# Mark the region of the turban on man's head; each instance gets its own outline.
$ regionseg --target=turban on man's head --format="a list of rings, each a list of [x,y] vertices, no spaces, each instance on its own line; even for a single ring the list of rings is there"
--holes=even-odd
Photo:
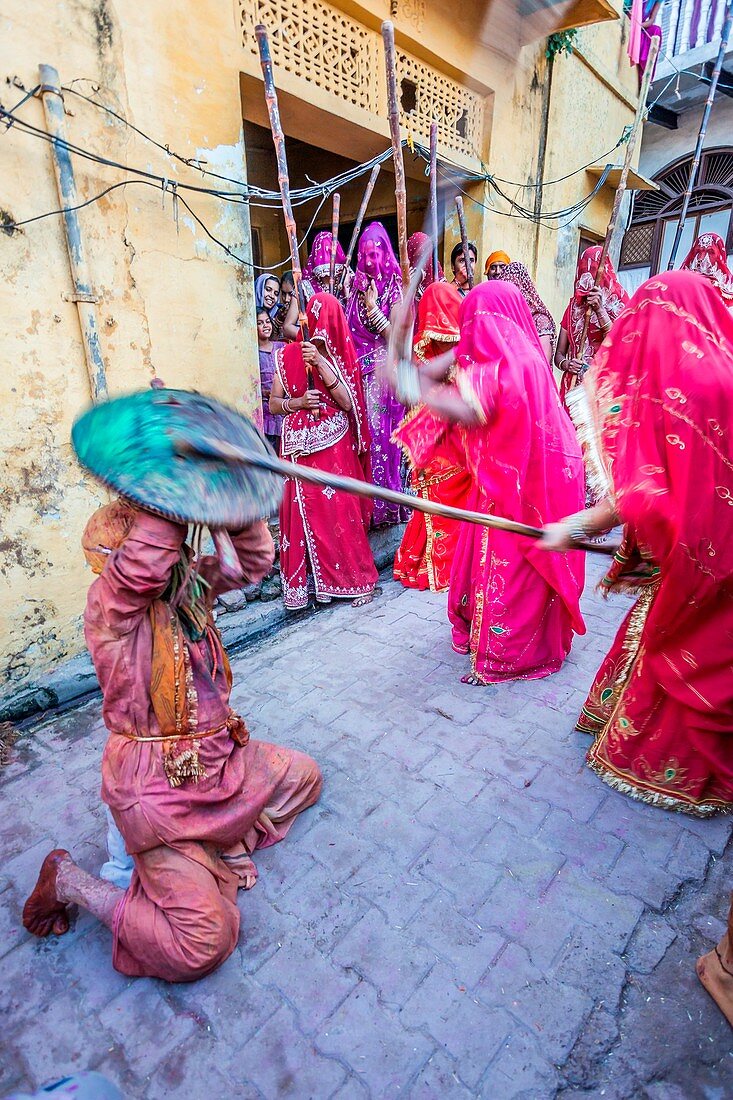
[[[109,555],[121,546],[131,531],[137,511],[134,506],[123,500],[116,500],[97,509],[89,519],[83,532],[81,544],[87,561],[95,574],[101,574]]]

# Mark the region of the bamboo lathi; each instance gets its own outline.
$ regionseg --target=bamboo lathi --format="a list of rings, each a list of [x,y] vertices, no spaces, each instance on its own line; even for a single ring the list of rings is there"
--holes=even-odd
[[[696,182],[709,119],[728,47],[733,21],[733,3],[729,0],[722,30],[719,50],[710,80],[709,89],[698,135],[692,162],[668,263],[668,270],[673,270],[694,186]]]
[[[629,135],[624,163],[615,195],[611,214],[604,239],[602,251],[593,285],[594,289],[600,284],[618,220],[622,203],[627,187],[628,177],[646,107],[646,102],[659,47],[659,39],[655,36],[650,43],[650,48],[642,82],[637,110]],[[582,362],[591,319],[591,307],[587,306],[579,345],[576,357]]]
[[[330,253],[329,270],[329,293],[334,295],[335,289],[335,273],[339,223],[340,215],[340,194],[336,191],[333,195],[333,204]]]
[[[264,83],[265,98],[275,150],[278,173],[278,180],[286,230],[290,251],[294,288],[298,308],[298,324],[304,341],[310,340],[305,310],[305,299],[302,284],[302,272],[300,264],[296,225],[292,207],[284,132],[281,124],[270,49],[266,26],[259,24],[255,29]],[[312,367],[307,363],[306,368],[308,388],[313,389],[313,378]],[[313,415],[318,418],[317,409]]]
[[[393,153],[393,164],[395,176],[395,195],[398,231],[398,248],[403,288],[409,284],[410,274],[407,250],[407,217],[405,171],[400,127],[397,85],[394,25],[388,20],[383,22],[381,28],[384,45],[387,88],[387,100],[389,124]]]
[[[467,235],[463,200],[461,196],[456,196],[455,203],[458,217],[462,248],[469,290],[473,288],[474,284],[474,270],[472,257]]]
[[[432,121],[430,128],[429,166],[430,178],[430,218],[432,242],[432,277],[434,282],[438,282],[438,215],[437,192],[437,144],[438,128],[437,121]]]
[[[179,453],[189,455],[194,454],[209,459],[215,458],[234,463],[242,463],[273,472],[285,478],[290,478],[343,491],[362,497],[382,500],[428,514],[504,531],[537,540],[542,537],[542,529],[502,517],[441,504],[429,500],[377,486],[370,483],[277,458],[273,455],[250,451],[218,439],[204,438],[192,443],[183,440],[178,446]],[[592,543],[575,543],[572,548],[608,556],[615,553],[616,547]]]
[[[365,215],[381,166],[380,164],[375,164],[371,172],[357,216],[346,256],[344,267],[339,284],[339,289],[343,287],[348,274]]]

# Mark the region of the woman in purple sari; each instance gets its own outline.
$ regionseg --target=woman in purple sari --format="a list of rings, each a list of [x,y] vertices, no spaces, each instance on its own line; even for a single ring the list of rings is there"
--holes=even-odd
[[[386,231],[381,223],[373,222],[362,234],[359,242],[356,272],[346,310],[347,319],[356,349],[361,369],[372,440],[371,451],[372,478],[375,484],[398,491],[402,489],[400,448],[391,441],[392,434],[404,417],[405,410],[382,380],[380,368],[385,363],[392,307],[401,299],[401,280],[399,264]],[[372,522],[373,527],[404,522],[410,515],[406,509],[380,501],[375,501]]]

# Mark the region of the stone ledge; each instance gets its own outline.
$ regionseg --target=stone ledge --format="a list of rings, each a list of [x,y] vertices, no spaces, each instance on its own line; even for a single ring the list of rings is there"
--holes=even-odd
[[[98,681],[89,655],[86,651],[62,663],[51,672],[34,682],[28,683],[17,690],[0,693],[0,721],[19,722],[45,711],[68,707],[99,691]],[[309,617],[313,611],[291,613],[286,611],[280,599],[268,602],[255,601],[240,610],[221,614],[216,621],[225,644],[230,652],[237,652],[288,625]],[[403,526],[380,529],[370,533],[369,540],[377,568],[381,572],[391,567],[404,530]]]

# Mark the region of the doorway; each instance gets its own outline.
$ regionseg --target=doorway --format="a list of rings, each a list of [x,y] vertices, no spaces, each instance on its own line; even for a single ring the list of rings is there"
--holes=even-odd
[[[266,207],[251,204],[250,215],[254,264],[258,270],[269,269],[280,274],[290,266],[288,245],[281,207],[273,204]],[[358,162],[298,139],[286,138],[290,187],[294,190],[327,180],[358,167]],[[243,120],[247,178],[250,185],[273,191],[278,191],[277,163],[270,129]],[[389,165],[385,164],[378,177],[364,221],[364,226],[375,220],[381,221],[390,236],[396,255],[398,248],[394,179]],[[305,263],[313,239],[319,231],[331,228],[332,205],[329,198],[319,209],[320,197],[295,208],[301,265]],[[366,172],[340,189],[341,209],[339,241],[347,252],[368,177]],[[408,234],[423,229],[429,194],[428,180],[409,178],[408,183],[407,212]]]

